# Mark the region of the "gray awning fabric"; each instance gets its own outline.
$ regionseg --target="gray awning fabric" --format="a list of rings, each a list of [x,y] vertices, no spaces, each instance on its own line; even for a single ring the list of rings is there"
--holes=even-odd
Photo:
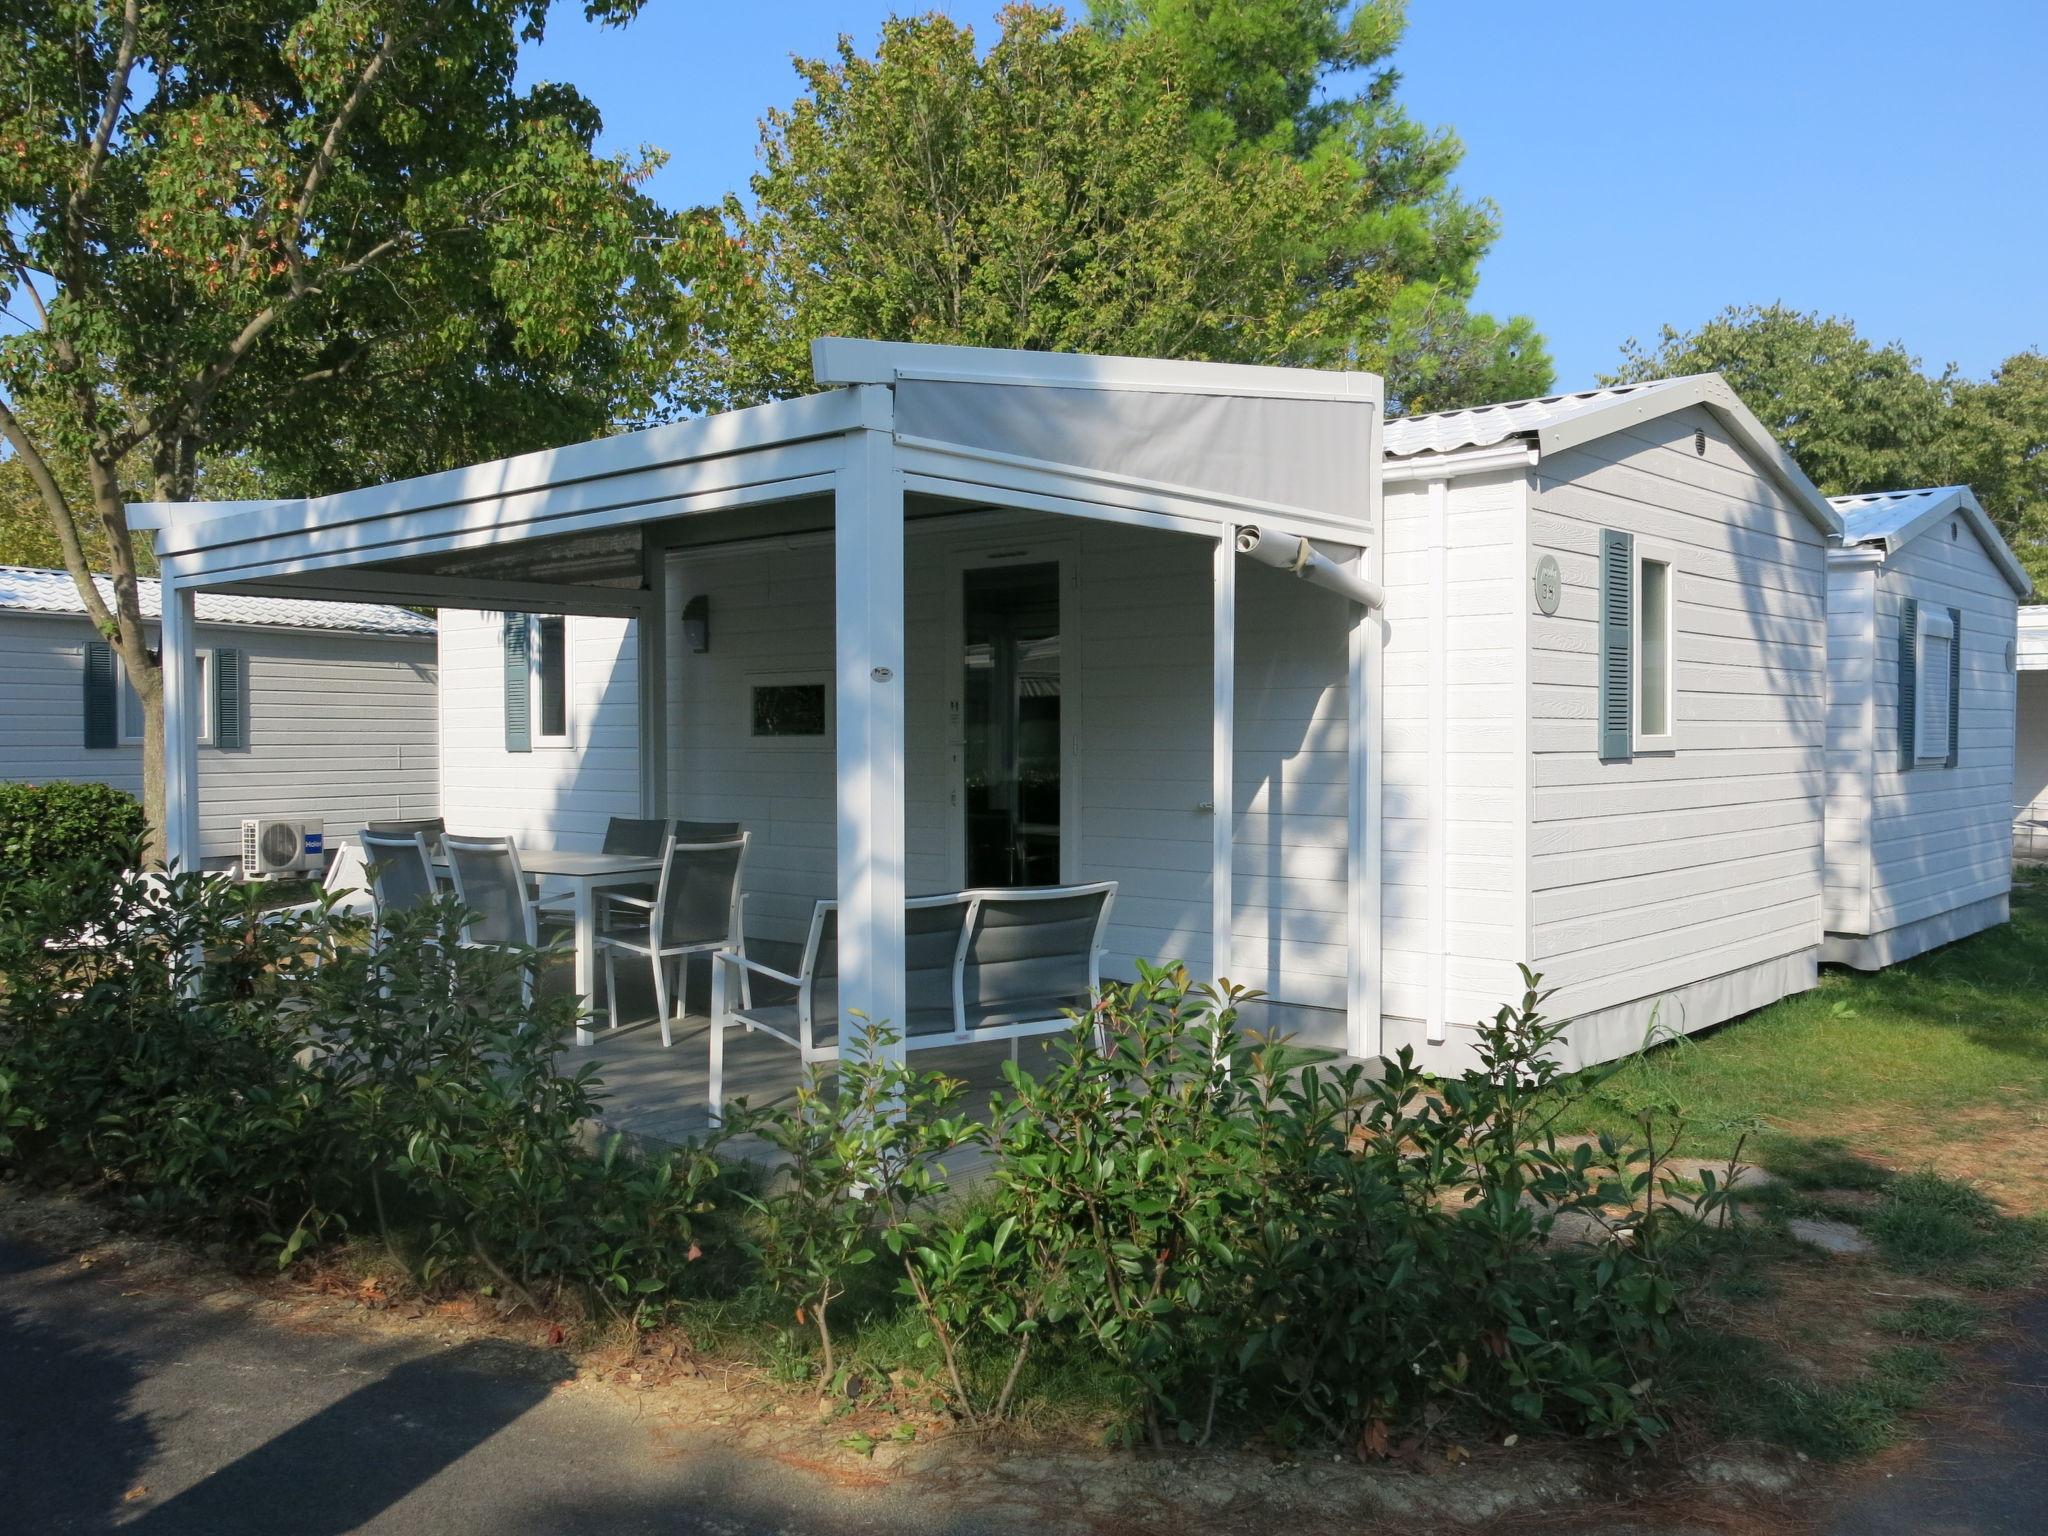
[[[972,382],[902,378],[896,383],[896,429],[902,435],[1311,511],[1320,515],[1368,525],[1371,427],[1378,408],[1369,397],[1350,400]]]

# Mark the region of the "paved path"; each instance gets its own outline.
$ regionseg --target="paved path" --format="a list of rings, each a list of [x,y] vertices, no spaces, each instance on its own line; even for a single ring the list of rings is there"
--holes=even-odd
[[[1873,1470],[1840,1506],[1828,1528],[1832,1536],[2036,1536],[2048,1528],[2048,1295],[2037,1296],[2014,1318],[2014,1337],[1994,1347],[1992,1358],[1998,1379],[1961,1413],[1932,1426],[1923,1445],[1891,1471]]]
[[[296,1328],[264,1318],[253,1302],[165,1287],[124,1293],[121,1276],[0,1240],[0,1531],[46,1535],[117,1530],[143,1536],[318,1536],[346,1532],[495,1536],[660,1532],[686,1536],[750,1536],[771,1531],[904,1531],[905,1522],[852,1499],[827,1510],[776,1468],[689,1454],[636,1418],[632,1405],[604,1394],[555,1391],[567,1373],[553,1353],[506,1343],[398,1341],[372,1330]]]

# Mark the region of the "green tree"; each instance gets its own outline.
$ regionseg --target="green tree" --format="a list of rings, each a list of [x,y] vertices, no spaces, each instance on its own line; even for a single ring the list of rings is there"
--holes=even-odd
[[[1198,143],[1230,154],[1282,153],[1331,168],[1355,190],[1345,216],[1320,231],[1313,262],[1305,262],[1301,280],[1312,286],[1340,285],[1364,271],[1395,277],[1394,296],[1354,340],[1359,360],[1386,376],[1391,407],[1409,411],[1435,410],[1540,395],[1553,386],[1554,368],[1542,338],[1529,316],[1499,319],[1469,310],[1482,261],[1500,234],[1501,215],[1492,200],[1466,198],[1453,181],[1465,150],[1454,133],[1417,124],[1396,98],[1401,76],[1390,62],[1407,29],[1407,0],[1244,0],[1090,0],[1094,23],[1118,36],[1150,33],[1168,45],[1194,114]]]
[[[1860,335],[1851,320],[1771,306],[1733,306],[1689,333],[1664,326],[1654,347],[1625,342],[1621,366],[1601,382],[1620,383],[1710,371],[1721,373],[1823,492],[1836,495],[1959,483],[1969,485],[2038,583],[2048,577],[2048,359],[2033,351],[2010,357],[1987,382],[1964,380],[1952,366],[1933,376],[1898,342],[1879,345]]]
[[[1384,51],[1371,27],[1346,21],[1356,45],[1324,36],[1349,6],[1270,7],[1237,54],[1198,56],[1179,32],[1133,11],[1070,27],[1058,10],[1012,5],[985,57],[970,32],[939,16],[891,20],[872,59],[843,38],[833,59],[798,61],[805,94],[766,117],[751,206],[734,197],[696,217],[670,258],[687,295],[691,338],[678,395],[689,408],[724,408],[809,389],[807,342],[818,334],[1338,367],[1403,367],[1394,384],[1408,404],[1438,403],[1477,379],[1482,390],[1545,387],[1550,366],[1531,334],[1466,316],[1459,286],[1491,235],[1487,216],[1446,192],[1456,144],[1417,132],[1370,175],[1352,150],[1310,132],[1325,110],[1308,98],[1352,50],[1376,59]],[[1494,364],[1512,353],[1521,373],[1510,386]],[[1398,29],[1398,12],[1372,8],[1373,25]],[[1390,93],[1393,77],[1382,73],[1365,96]],[[1406,122],[1382,102],[1385,123]]]
[[[671,299],[650,240],[670,224],[638,188],[654,159],[596,156],[597,112],[561,86],[514,89],[519,43],[541,35],[549,0],[308,0],[187,7],[0,2],[0,302],[21,328],[0,342],[0,424],[11,478],[32,488],[94,624],[118,647],[146,711],[145,805],[162,835],[161,675],[147,644],[134,583],[142,566],[124,504],[141,484],[154,499],[192,499],[205,484],[201,468],[259,464],[275,490],[311,490],[588,436],[647,405],[667,368],[662,317]],[[639,0],[586,0],[585,14],[609,24],[630,20]],[[99,555],[114,580],[114,603],[104,604],[88,576]]]

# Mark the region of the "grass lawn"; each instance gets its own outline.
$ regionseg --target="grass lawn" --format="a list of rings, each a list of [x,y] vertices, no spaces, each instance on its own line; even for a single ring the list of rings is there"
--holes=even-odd
[[[1827,968],[1818,988],[1701,1035],[1657,1045],[1595,1083],[1558,1125],[1564,1133],[1627,1132],[1637,1115],[1652,1109],[1665,1126],[1674,1115],[1685,1122],[1683,1155],[1725,1157],[1746,1134],[1745,1159],[1794,1176],[1841,1152],[1898,1169],[1928,1168],[1972,1181],[2013,1212],[2048,1212],[2048,872],[2015,884],[2011,923],[1874,975]]]

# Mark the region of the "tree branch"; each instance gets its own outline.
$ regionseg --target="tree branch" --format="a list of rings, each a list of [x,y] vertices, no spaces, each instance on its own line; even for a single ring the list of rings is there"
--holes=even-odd
[[[119,627],[92,578],[68,499],[54,478],[43,456],[5,399],[0,399],[0,436],[4,436],[21,461],[50,515],[68,569],[95,630],[111,638]]]
[[[120,109],[127,99],[129,82],[136,56],[139,28],[139,0],[125,0],[121,38],[107,88],[107,98],[69,201],[72,216],[76,217],[93,180],[105,157],[119,119]]]
[[[308,167],[293,205],[293,216],[298,227],[288,247],[293,268],[293,288],[299,288],[303,239],[314,198],[338,154],[341,142],[368,99],[377,82],[394,58],[400,41],[397,31],[387,31],[384,41],[356,81]]]

